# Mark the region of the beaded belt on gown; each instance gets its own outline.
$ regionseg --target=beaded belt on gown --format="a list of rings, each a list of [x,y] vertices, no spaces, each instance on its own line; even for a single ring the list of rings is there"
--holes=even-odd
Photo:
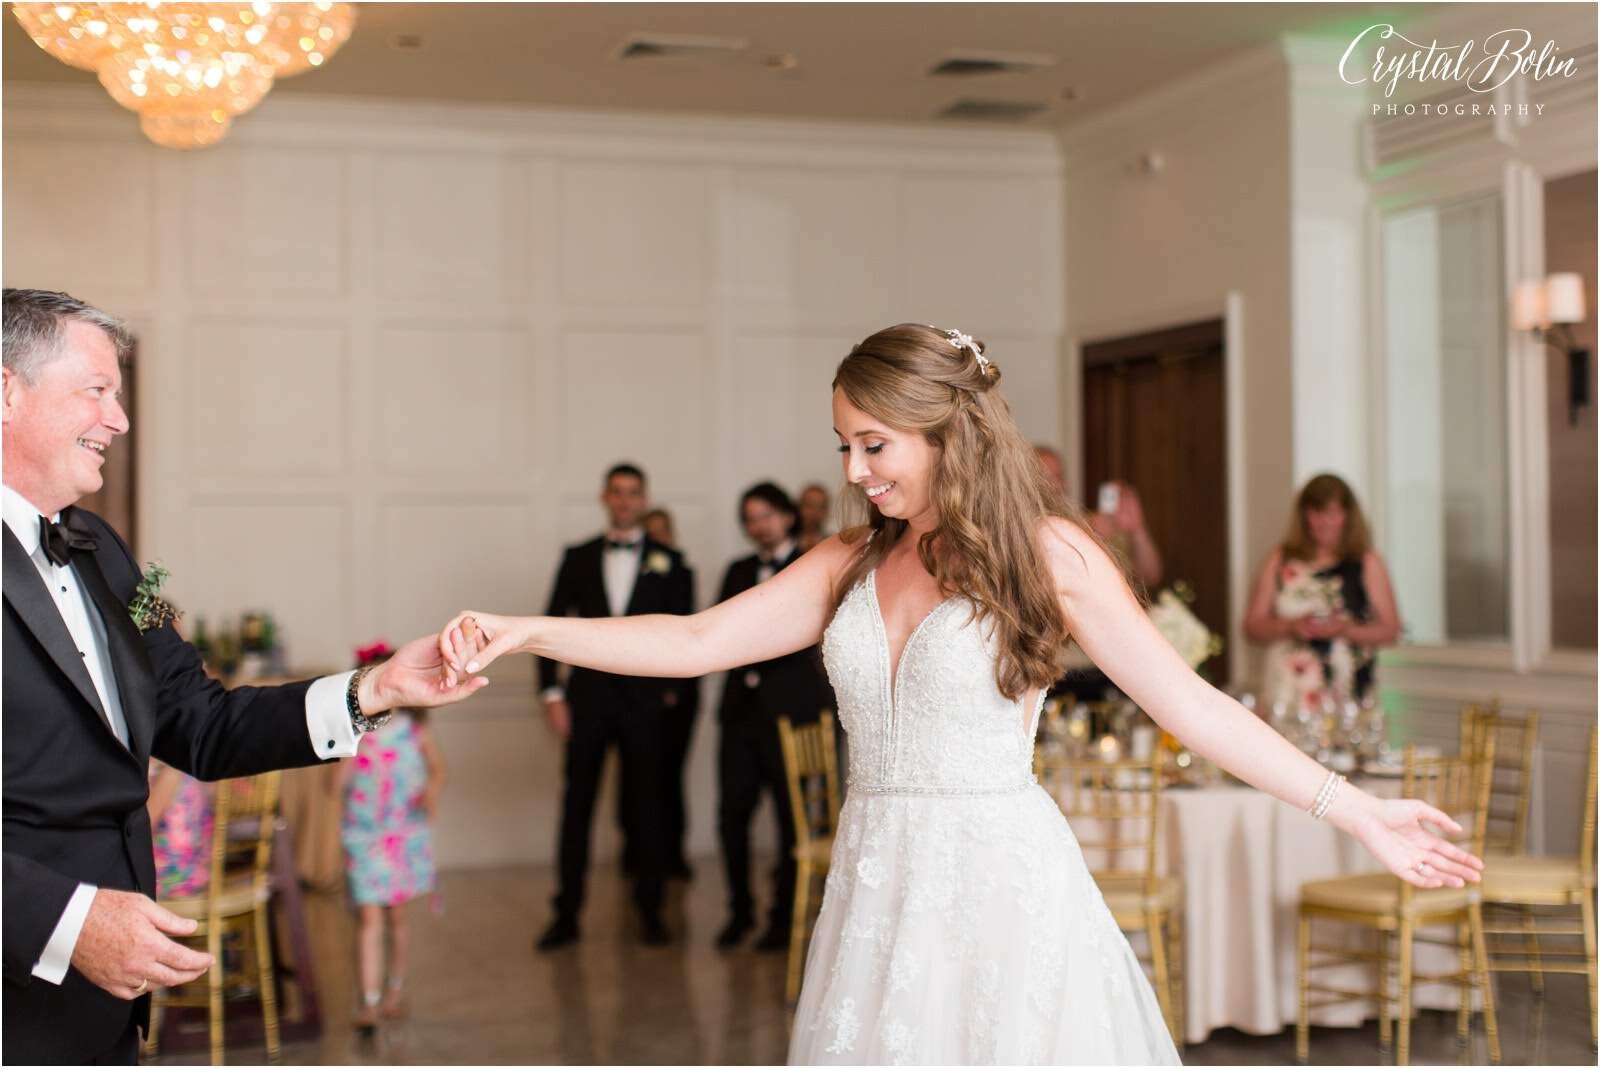
[[[1030,776],[1018,782],[989,786],[944,786],[909,783],[881,783],[851,780],[847,783],[846,794],[902,796],[968,797],[1008,795],[1025,791],[1036,785],[1036,781]]]

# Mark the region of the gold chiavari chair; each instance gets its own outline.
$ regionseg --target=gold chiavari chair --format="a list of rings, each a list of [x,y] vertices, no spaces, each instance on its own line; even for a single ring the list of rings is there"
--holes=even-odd
[[[1488,943],[1490,971],[1528,973],[1540,991],[1544,973],[1584,973],[1587,978],[1592,1039],[1600,1040],[1600,1019],[1596,1015],[1596,921],[1595,917],[1597,760],[1596,733],[1591,729],[1586,783],[1580,825],[1580,837],[1577,856],[1490,856],[1480,888],[1485,905],[1515,906],[1521,916],[1515,925],[1486,924],[1486,934],[1497,937]],[[1542,939],[1554,937],[1568,939],[1578,936],[1584,941],[1581,952],[1570,948],[1570,942],[1559,946],[1540,945]]]
[[[1391,1035],[1390,963],[1396,963],[1398,976],[1396,1065],[1409,1064],[1413,989],[1419,983],[1453,983],[1459,988],[1458,1039],[1464,1046],[1469,1041],[1472,991],[1479,991],[1491,1062],[1499,1064],[1501,1055],[1492,989],[1489,976],[1479,887],[1421,889],[1387,872],[1308,882],[1302,886],[1298,918],[1297,963],[1298,1002],[1296,1052],[1299,1064],[1308,1064],[1310,1010],[1339,1002],[1375,1000],[1379,1011],[1379,1046],[1387,1054]],[[1457,843],[1481,856],[1493,755],[1494,733],[1484,732],[1480,750],[1453,757],[1418,758],[1410,745],[1404,752],[1403,797],[1425,801],[1451,816],[1465,828]],[[1413,954],[1420,930],[1436,926],[1454,926],[1458,969],[1438,976],[1415,974]],[[1356,961],[1377,965],[1376,991],[1351,990],[1311,984],[1311,971]],[[1356,926],[1378,932],[1379,948],[1375,951],[1311,943],[1312,921]],[[1322,995],[1316,1004],[1309,1001],[1312,994]]]
[[[1157,861],[1165,757],[1160,751],[1150,760],[1107,761],[1057,756],[1035,750],[1035,775],[1061,808],[1070,825],[1112,914],[1123,933],[1145,932],[1149,947],[1148,963],[1165,1020],[1175,1044],[1183,1046],[1183,985],[1182,888],[1179,879],[1158,874]]]
[[[158,1030],[162,1009],[173,1006],[203,1006],[209,1009],[211,1063],[222,1065],[224,1044],[223,998],[226,990],[253,986],[261,1001],[268,1061],[276,1064],[280,1058],[279,1024],[267,907],[271,892],[271,865],[280,773],[272,772],[218,783],[215,794],[210,879],[206,894],[162,901],[162,905],[177,915],[198,921],[198,930],[181,941],[202,943],[215,962],[205,976],[181,987],[155,992],[146,1053],[153,1056],[158,1050]],[[255,968],[228,975],[224,969],[223,939],[235,933]]]
[[[1464,705],[1461,711],[1461,753],[1474,752],[1481,747],[1481,733],[1487,730],[1495,735],[1494,763],[1490,784],[1490,795],[1484,844],[1485,855],[1518,855],[1526,852],[1534,764],[1540,713],[1532,709],[1517,715],[1502,711],[1497,700],[1484,705]]]
[[[797,1000],[809,928],[810,892],[813,878],[828,875],[834,838],[839,820],[841,801],[833,712],[823,711],[815,724],[795,727],[787,717],[779,717],[778,725],[796,841],[793,853],[797,868],[785,992],[788,1003]]]
[[[1497,696],[1482,705],[1468,704],[1461,707],[1461,753],[1472,752],[1481,747],[1485,733],[1494,734],[1495,746],[1483,856],[1520,856],[1527,852],[1527,835],[1539,714],[1530,710],[1519,716],[1504,712]],[[1491,963],[1509,935],[1520,935],[1531,985],[1536,994],[1544,992],[1543,970],[1538,967],[1540,948],[1532,909],[1510,904],[1493,904],[1485,900],[1485,928]]]

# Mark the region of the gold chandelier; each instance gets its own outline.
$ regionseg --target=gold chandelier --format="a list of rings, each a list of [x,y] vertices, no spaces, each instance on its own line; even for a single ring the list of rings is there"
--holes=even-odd
[[[226,135],[233,118],[255,107],[278,79],[324,64],[350,37],[356,16],[354,3],[208,3],[147,1],[135,3],[12,3],[13,13],[38,46],[67,65],[95,72],[112,99],[141,116],[141,129],[151,140],[168,148],[189,149],[213,145]]]

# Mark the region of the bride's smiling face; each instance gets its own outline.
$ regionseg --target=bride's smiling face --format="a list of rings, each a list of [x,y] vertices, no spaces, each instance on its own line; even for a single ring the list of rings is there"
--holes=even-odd
[[[833,422],[846,480],[860,488],[884,516],[909,521],[919,528],[932,528],[936,517],[930,488],[939,450],[922,433],[897,430],[855,407],[838,388],[833,393]]]

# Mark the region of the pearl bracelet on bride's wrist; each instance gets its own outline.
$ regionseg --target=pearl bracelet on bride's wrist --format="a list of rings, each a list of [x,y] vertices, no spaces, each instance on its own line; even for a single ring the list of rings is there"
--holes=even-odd
[[[1314,819],[1323,820],[1332,804],[1340,784],[1345,777],[1334,771],[1330,771],[1328,777],[1319,790],[1309,810]]]

